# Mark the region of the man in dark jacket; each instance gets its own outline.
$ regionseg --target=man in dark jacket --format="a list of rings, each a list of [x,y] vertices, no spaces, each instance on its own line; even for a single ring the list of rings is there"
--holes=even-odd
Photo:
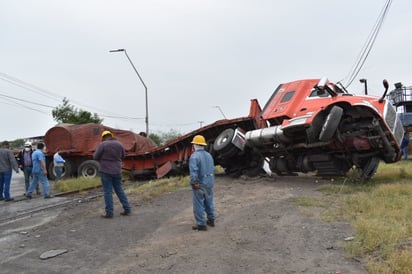
[[[10,195],[10,187],[12,175],[12,170],[15,170],[16,173],[19,173],[17,162],[12,152],[9,147],[9,141],[4,141],[0,150],[0,200],[5,200],[6,202],[14,200]]]
[[[31,142],[27,141],[24,145],[24,149],[23,150],[19,152],[17,159],[19,167],[23,172],[24,173],[25,185],[25,192],[25,196],[30,185],[30,180],[32,177],[32,167],[33,169],[32,160],[32,155],[33,151]],[[38,195],[41,194],[39,190],[39,186],[37,186],[36,191]]]
[[[114,212],[112,191],[114,190],[124,210],[120,215],[126,216],[131,214],[131,207],[122,186],[122,160],[125,156],[125,150],[123,146],[119,141],[115,139],[110,131],[106,130],[101,134],[102,141],[94,153],[94,159],[98,161],[100,165],[100,175],[104,193],[105,209],[105,214],[101,216],[104,218],[113,218]]]

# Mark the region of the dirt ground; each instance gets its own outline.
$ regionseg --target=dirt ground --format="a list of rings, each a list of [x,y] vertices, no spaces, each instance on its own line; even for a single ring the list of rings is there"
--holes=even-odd
[[[52,211],[36,213],[21,220],[16,220],[0,227],[3,236],[0,240],[1,251],[0,260],[0,273],[366,273],[360,262],[345,257],[341,245],[345,238],[353,235],[349,225],[341,222],[325,223],[320,220],[319,215],[323,209],[311,207],[298,207],[291,202],[291,197],[322,195],[316,190],[324,181],[316,182],[314,177],[241,178],[235,179],[219,175],[216,179],[215,196],[215,203],[217,215],[216,226],[205,232],[194,231],[190,228],[194,223],[191,200],[191,190],[185,189],[165,194],[150,201],[142,202],[138,195],[129,195],[133,208],[133,215],[124,217],[119,215],[121,208],[115,196],[115,217],[111,219],[104,219],[99,216],[103,213],[103,201],[101,197],[89,201],[79,200],[64,208],[57,208]],[[44,260],[39,259],[42,253],[56,249],[68,250],[64,254]],[[8,237],[4,238],[8,230]]]

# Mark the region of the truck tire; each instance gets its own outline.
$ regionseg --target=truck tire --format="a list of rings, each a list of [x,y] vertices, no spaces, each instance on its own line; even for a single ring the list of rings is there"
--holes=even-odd
[[[234,155],[237,151],[238,150],[231,142],[234,136],[235,132],[235,130],[231,128],[228,128],[219,134],[215,141],[213,145],[213,149],[220,155],[224,157],[230,157]]]
[[[66,159],[66,161],[64,165],[63,170],[61,177],[62,179],[65,178],[69,178],[73,176],[74,165],[71,161]],[[48,168],[48,175],[49,179],[54,180],[55,180],[56,176],[56,174],[54,170],[54,163],[55,162],[51,161]]]
[[[336,131],[340,122],[341,118],[343,114],[343,110],[341,107],[337,106],[333,106],[331,110],[326,118],[319,136],[319,140],[324,142],[328,141],[332,138]]]
[[[78,173],[78,177],[94,178],[99,176],[99,174],[100,166],[98,162],[94,160],[86,160],[79,165],[77,173]]]
[[[375,174],[378,168],[380,161],[381,160],[377,157],[372,157],[362,161],[361,165],[357,168],[358,172],[361,174],[361,178],[363,181],[367,181],[372,178]]]

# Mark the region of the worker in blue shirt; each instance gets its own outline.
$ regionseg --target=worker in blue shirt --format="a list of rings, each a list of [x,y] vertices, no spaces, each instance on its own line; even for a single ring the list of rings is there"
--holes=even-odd
[[[207,144],[204,137],[201,135],[195,135],[191,143],[193,144],[194,151],[189,160],[190,180],[190,184],[193,190],[193,208],[196,225],[192,227],[194,230],[203,231],[207,231],[207,225],[213,227],[215,226],[214,197],[214,188],[215,174],[213,156],[204,149]],[[205,214],[207,218],[206,221]]]

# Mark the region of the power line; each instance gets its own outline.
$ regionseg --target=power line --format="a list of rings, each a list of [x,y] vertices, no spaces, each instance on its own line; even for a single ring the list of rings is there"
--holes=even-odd
[[[23,104],[21,104],[12,100],[8,98],[2,98],[5,102],[6,100],[6,104],[14,106],[25,107],[23,108],[28,109],[44,114],[48,115],[50,114],[44,111],[41,111],[41,110],[30,107]]]
[[[65,97],[34,85],[12,76],[2,72],[0,72],[0,80],[2,80],[13,85],[32,92],[37,95],[41,95],[54,100],[62,101]],[[85,105],[74,100],[67,99],[72,103],[91,109],[95,109],[99,111],[98,115],[102,117],[118,119],[124,119],[139,120],[145,118],[124,116],[114,113],[110,113],[106,114],[105,110],[99,109],[95,107]],[[26,102],[39,105],[43,105],[42,104],[32,102],[16,97],[11,97],[15,100]],[[54,106],[50,106],[44,105],[48,107],[55,108]],[[2,96],[7,96],[6,94]]]
[[[36,105],[50,108],[55,108],[52,106],[39,103],[37,103],[27,100],[14,97],[3,94],[0,93],[0,96],[3,97],[4,97],[18,101],[24,102]]]
[[[387,0],[379,16],[377,21],[374,26],[370,35],[369,35],[367,40],[359,55],[357,60],[351,71],[346,78],[348,78],[346,88],[348,88],[357,77],[371,51],[384,20],[389,10],[392,0]]]
[[[44,96],[52,99],[61,101],[63,98],[62,96],[55,94],[44,89],[38,87],[32,84],[26,82],[19,79],[6,74],[2,72],[0,72],[0,79],[11,84],[24,89],[32,92],[38,95],[39,93]]]

